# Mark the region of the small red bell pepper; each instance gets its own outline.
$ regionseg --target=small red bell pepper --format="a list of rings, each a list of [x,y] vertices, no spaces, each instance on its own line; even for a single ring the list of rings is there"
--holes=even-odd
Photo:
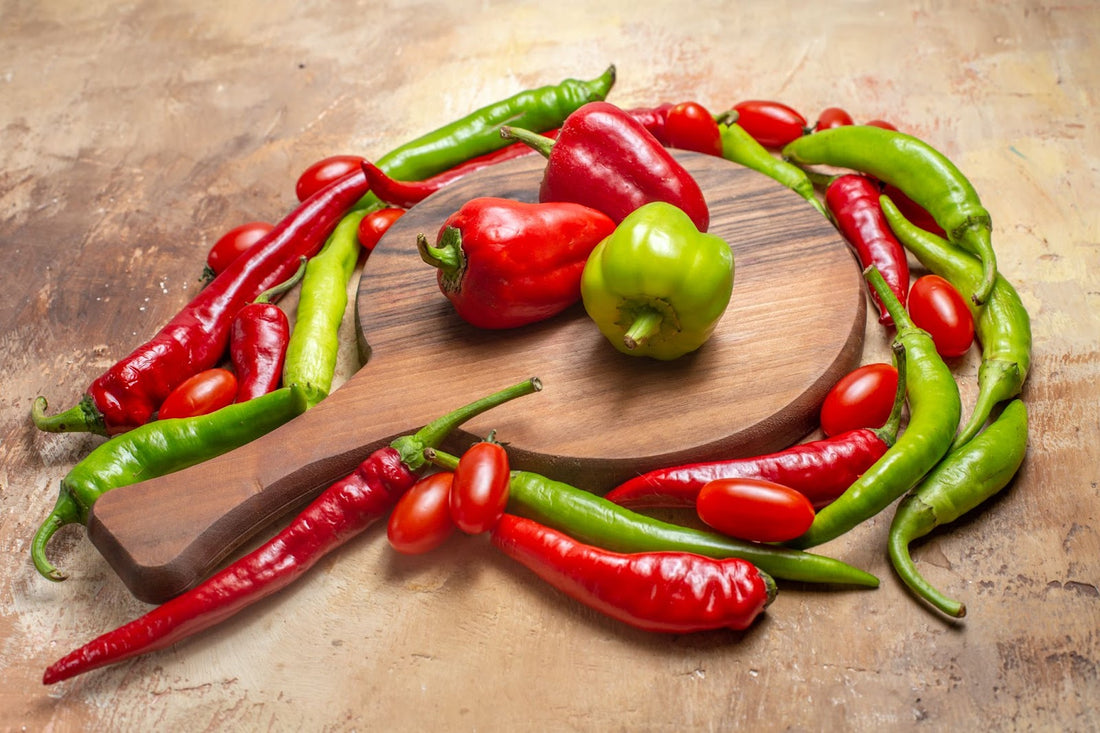
[[[431,246],[423,233],[418,238],[418,249],[423,260],[438,269],[438,286],[464,320],[479,328],[498,329],[517,327],[551,317],[580,300],[580,279],[588,256],[599,242],[614,231],[614,222],[599,211],[569,202],[540,204],[482,196],[469,201],[445,221],[437,236],[437,246]]]
[[[589,102],[567,117],[555,141],[527,130],[506,126],[501,128],[501,135],[527,143],[548,158],[540,189],[540,202],[574,202],[602,211],[617,224],[643,204],[660,201],[671,204],[687,213],[699,231],[706,232],[709,226],[709,209],[698,183],[645,126],[629,113],[607,102]]]

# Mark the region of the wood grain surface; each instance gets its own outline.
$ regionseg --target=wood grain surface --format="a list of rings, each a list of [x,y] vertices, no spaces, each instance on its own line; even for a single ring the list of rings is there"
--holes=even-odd
[[[0,578],[0,730],[356,730],[723,731],[754,727],[766,730],[1095,730],[1100,716],[1100,422],[1100,260],[1098,114],[1100,13],[1094,3],[903,1],[895,4],[622,0],[591,3],[376,2],[242,2],[22,3],[0,0],[0,226],[3,359],[0,363]],[[825,107],[844,106],[858,121],[882,117],[934,144],[966,172],[992,213],[999,264],[1031,312],[1035,341],[1033,370],[1023,394],[1033,423],[1029,454],[1017,479],[984,509],[914,545],[916,562],[932,582],[968,603],[967,619],[949,623],[914,601],[891,571],[884,546],[891,510],[818,549],[879,575],[883,585],[874,591],[835,591],[785,584],[763,618],[747,632],[662,636],[629,630],[562,597],[477,538],[457,537],[436,555],[406,559],[389,550],[381,526],[346,545],[285,591],[185,643],[46,689],[39,683],[45,667],[68,650],[146,612],[79,527],[67,527],[50,547],[71,577],[58,585],[40,579],[28,560],[29,539],[55,500],[58,482],[101,438],[36,433],[28,418],[33,395],[46,394],[55,407],[77,398],[87,381],[150,334],[195,293],[204,253],[221,233],[246,220],[278,218],[292,206],[294,179],[313,160],[339,152],[379,156],[401,142],[520,89],[599,74],[610,62],[620,71],[609,99],[625,108],[693,98],[715,111],[746,98],[779,98],[814,120]],[[341,332],[341,382],[360,367],[351,308]],[[967,411],[975,393],[977,350],[952,362]],[[862,360],[887,360],[887,335],[868,313]],[[781,312],[784,290],[763,308]]]

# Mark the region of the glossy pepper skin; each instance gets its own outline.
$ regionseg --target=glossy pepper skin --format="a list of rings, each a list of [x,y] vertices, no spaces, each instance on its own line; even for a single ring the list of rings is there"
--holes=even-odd
[[[697,349],[708,340],[729,303],[734,279],[734,258],[730,247],[722,238],[699,231],[684,212],[666,202],[652,202],[641,207],[626,217],[591,253],[581,278],[581,291],[585,309],[607,339],[622,353],[666,360],[674,359]]]
[[[530,203],[492,197],[472,198],[443,223],[433,247],[424,235],[419,235],[417,244],[422,260],[438,270],[437,278],[441,292],[450,300],[459,316],[476,327],[490,329],[514,328],[549,318],[581,300],[581,276],[588,257],[596,245],[615,230],[614,222],[601,212],[573,203]]]
[[[230,356],[237,379],[238,386],[234,401],[240,403],[273,391],[280,385],[284,360],[290,332],[290,324],[286,313],[272,301],[298,283],[305,271],[306,259],[302,257],[300,267],[293,277],[287,281],[263,293],[252,303],[242,309],[234,319],[230,336]]]
[[[46,557],[46,547],[53,534],[62,526],[73,523],[86,523],[91,509],[98,497],[110,490],[181,470],[227,452],[273,430],[306,410],[305,396],[297,389],[283,388],[244,403],[230,405],[214,412],[194,417],[157,420],[111,438],[97,447],[70,470],[61,481],[59,496],[53,509],[34,535],[31,548],[31,557],[38,572],[50,580],[63,580],[66,576],[55,568]]]
[[[825,202],[837,228],[854,249],[863,267],[875,265],[900,302],[907,303],[910,277],[906,252],[886,221],[879,203],[880,192],[875,182],[863,175],[848,174],[835,177],[826,188]],[[894,325],[889,312],[876,294],[872,292],[872,298],[879,310],[879,322],[884,325]]]
[[[684,633],[725,628],[741,630],[749,627],[775,596],[774,582],[750,563],[736,558],[716,559],[685,552],[616,553],[579,542],[565,534],[526,518],[505,513],[491,533],[492,544],[568,596],[610,617],[645,631],[664,633]]]
[[[59,659],[44,672],[43,683],[47,685],[177,643],[217,624],[302,577],[319,560],[387,515],[403,494],[412,487],[425,463],[423,456],[424,448],[437,444],[457,426],[499,404],[542,389],[537,377],[471,403],[434,421],[412,435],[403,436],[371,454],[352,473],[332,484],[277,534],[255,550],[237,560],[202,583],[115,630],[109,631]]]
[[[38,429],[50,432],[93,432],[112,436],[148,423],[164,398],[188,377],[215,366],[225,355],[233,318],[237,312],[269,288],[288,279],[300,265],[300,258],[313,256],[348,209],[364,194],[368,187],[364,174],[358,170],[324,188],[299,206],[262,239],[236,259],[148,341],[94,380],[78,405],[55,416],[45,416],[46,402],[42,397],[35,400],[31,416]]]
[[[690,174],[648,130],[630,114],[608,102],[593,102],[583,106],[565,120],[555,141],[512,125],[501,127],[501,135],[528,143],[548,158],[539,195],[541,202],[562,201],[574,202],[602,211],[617,223],[642,205],[656,201],[667,202],[685,211],[699,231],[707,231],[709,224],[709,208],[699,185]]]

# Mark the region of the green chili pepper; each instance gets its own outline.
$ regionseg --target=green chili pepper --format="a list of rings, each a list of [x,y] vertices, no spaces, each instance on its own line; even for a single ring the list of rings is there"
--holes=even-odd
[[[894,569],[910,589],[947,615],[960,618],[966,614],[965,605],[957,600],[949,599],[927,582],[917,570],[910,554],[909,545],[913,540],[925,536],[938,526],[952,522],[993,496],[1009,483],[1023,462],[1026,451],[1028,427],[1027,411],[1022,401],[1014,400],[1007,405],[998,418],[972,440],[949,453],[912,493],[908,494],[899,505],[890,528],[888,550]]]
[[[214,412],[194,417],[155,420],[116,436],[101,444],[71,469],[62,480],[56,505],[34,535],[31,547],[32,560],[40,573],[50,580],[60,581],[66,577],[47,560],[45,552],[48,541],[61,526],[73,523],[85,524],[91,509],[98,497],[110,490],[181,470],[227,452],[269,432],[306,410],[304,394],[298,388],[283,388],[245,402],[233,404]]]
[[[740,126],[736,123],[737,113],[733,111],[719,118],[719,129],[721,134],[722,156],[726,159],[756,171],[765,175],[797,193],[809,202],[820,213],[828,219],[828,214],[823,204],[816,197],[813,183],[805,171],[797,166],[776,157]]]
[[[643,205],[625,217],[617,228],[592,251],[582,274],[581,291],[585,309],[607,339],[621,352],[666,360],[674,359],[698,348],[709,338],[729,303],[734,277],[734,260],[730,246],[718,236],[699,232],[687,214],[673,205],[658,201]]]
[[[818,512],[809,531],[787,545],[802,548],[811,547],[835,538],[880,512],[915,485],[948,451],[961,417],[961,402],[957,385],[951,372],[937,352],[930,336],[915,326],[879,272],[872,266],[865,271],[865,276],[888,310],[897,328],[893,346],[899,369],[905,369],[906,389],[910,415],[907,426],[894,444],[836,500]]]
[[[992,220],[971,183],[948,158],[923,141],[904,133],[874,126],[848,125],[818,131],[794,140],[782,149],[784,158],[800,165],[821,164],[851,169],[866,173],[896,187],[929,212],[947,234],[949,241],[977,256],[982,261],[983,275],[974,297],[978,303],[984,303],[992,290],[997,270],[996,260],[991,241]]]
[[[339,348],[339,330],[348,302],[347,288],[362,250],[358,240],[358,226],[366,212],[360,210],[345,216],[337,226],[320,252],[309,261],[302,281],[294,328],[288,341],[283,371],[283,385],[298,385],[306,395],[307,403],[311,407],[328,395],[333,380]]]
[[[952,247],[939,236],[909,222],[888,197],[883,196],[880,200],[885,217],[899,240],[925,266],[948,281],[965,296],[974,319],[976,335],[982,347],[982,360],[978,373],[978,393],[970,417],[955,439],[954,446],[962,445],[975,436],[986,422],[995,406],[1020,394],[1030,368],[1032,339],[1029,315],[1014,287],[999,272],[987,302],[979,307],[970,297],[978,290],[982,276],[981,264],[973,257]]]
[[[500,136],[499,127],[513,125],[537,132],[543,132],[558,127],[574,111],[586,103],[605,99],[616,79],[616,71],[613,65],[597,78],[587,81],[567,79],[558,84],[524,91],[481,108],[461,118],[406,143],[380,157],[375,163],[384,172],[395,179],[411,181],[421,180],[449,169],[471,158],[494,151],[513,142]],[[369,210],[383,205],[374,194],[368,193],[360,201],[356,208]]]

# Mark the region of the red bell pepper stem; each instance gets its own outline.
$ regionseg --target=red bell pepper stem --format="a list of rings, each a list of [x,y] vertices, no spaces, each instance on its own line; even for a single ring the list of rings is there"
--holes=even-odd
[[[899,378],[894,403],[886,423],[878,429],[863,428],[847,431],[831,437],[796,445],[782,451],[755,457],[697,463],[658,469],[633,477],[605,494],[607,500],[628,508],[655,507],[695,507],[699,490],[712,480],[742,478],[764,479],[794,489],[808,498],[816,509],[831,503],[881,457],[897,438],[905,403],[906,379],[904,370],[899,363]]]
[[[740,630],[746,629],[775,597],[775,583],[749,562],[736,558],[715,559],[692,553],[675,551],[620,553],[585,544],[530,519],[506,513],[491,532],[493,545],[534,572],[566,595],[608,616],[645,631],[669,633],[682,633],[725,628]]]
[[[402,437],[371,454],[353,473],[331,485],[274,537],[196,587],[160,605],[143,616],[101,636],[58,660],[44,672],[43,684],[51,684],[97,668],[166,647],[213,626],[295,581],[319,560],[386,515],[403,493],[416,482],[418,473],[424,465],[423,449],[439,444],[455,427],[494,406],[541,389],[539,379],[533,378],[469,404],[428,424],[415,434]]]
[[[837,228],[854,249],[863,268],[873,265],[877,267],[900,302],[906,304],[910,277],[906,251],[894,234],[883,213],[879,200],[880,194],[878,186],[866,176],[855,174],[846,174],[835,177],[826,188],[825,202]],[[880,312],[879,321],[882,325],[893,326],[893,320],[877,295],[872,291],[871,295]]]
[[[66,411],[47,417],[45,398],[37,398],[32,409],[32,419],[39,429],[50,432],[91,432],[114,435],[148,423],[166,396],[188,377],[215,366],[225,354],[233,318],[246,305],[271,286],[286,280],[299,267],[300,257],[310,257],[318,251],[341,218],[369,189],[363,171],[356,171],[323,188],[292,211],[272,231],[233,261],[154,336],[93,381],[80,403]]]

